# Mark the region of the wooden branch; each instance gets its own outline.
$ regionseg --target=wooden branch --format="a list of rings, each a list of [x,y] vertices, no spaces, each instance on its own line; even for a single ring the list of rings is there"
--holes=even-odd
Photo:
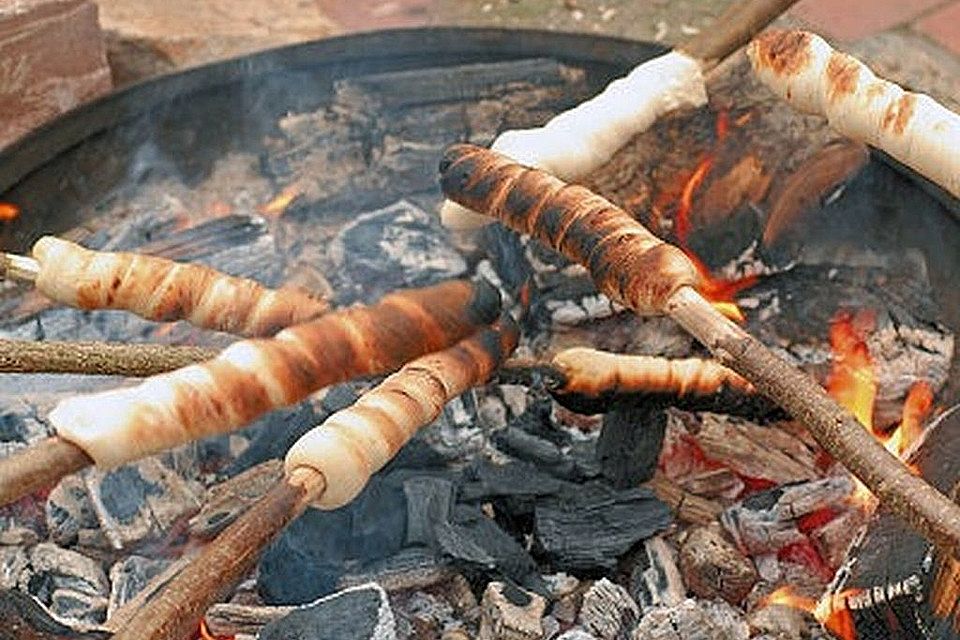
[[[99,342],[37,342],[0,339],[0,373],[63,373],[136,377],[145,377],[176,369],[213,358],[219,351],[200,347],[145,344],[126,344]]]
[[[262,549],[324,492],[327,485],[323,475],[310,467],[299,467],[293,470],[258,502],[206,546],[199,556],[170,582],[161,592],[126,623],[123,629],[113,636],[113,640],[167,640],[194,637],[199,622],[208,608],[226,595],[253,567]]]
[[[678,45],[678,49],[701,61],[701,68],[706,71],[714,67],[724,58],[732,54],[747,43],[768,25],[789,9],[798,0],[741,0],[730,6],[712,23],[685,43]]]
[[[93,464],[89,456],[81,449],[73,444],[55,436],[27,446],[0,461],[0,507],[39,490],[53,486],[63,477]]]
[[[916,475],[891,454],[846,410],[839,406],[812,378],[780,358],[714,309],[692,286],[688,276],[693,266],[682,266],[672,248],[655,237],[627,213],[583,187],[570,186],[542,171],[521,167],[500,154],[468,145],[456,145],[448,150],[441,164],[443,190],[448,197],[473,210],[487,212],[520,233],[528,233],[589,269],[597,285],[605,294],[635,311],[667,313],[707,347],[720,362],[736,371],[807,427],[819,444],[858,477],[885,505],[949,555],[960,554],[960,507]]]

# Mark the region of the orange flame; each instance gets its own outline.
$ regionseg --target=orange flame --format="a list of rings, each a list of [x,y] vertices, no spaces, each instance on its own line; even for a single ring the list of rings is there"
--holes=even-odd
[[[841,311],[836,314],[831,322],[829,337],[833,356],[833,365],[827,384],[828,393],[840,404],[853,413],[859,422],[869,430],[873,431],[873,410],[877,392],[877,386],[873,364],[864,336],[864,332],[856,326],[858,320],[868,322],[872,331],[873,322],[872,314],[861,314],[857,316],[847,311]]]
[[[297,182],[293,182],[282,189],[279,194],[267,203],[263,205],[259,208],[260,213],[267,216],[277,218],[281,216],[285,211],[297,198],[301,196],[304,190],[302,186]]]
[[[779,605],[801,610],[810,614],[823,626],[837,637],[843,640],[856,640],[857,635],[853,617],[846,605],[847,598],[857,594],[860,590],[850,589],[832,597],[825,596],[818,601],[811,598],[794,593],[792,587],[786,586],[778,589],[762,599],[761,606]]]
[[[707,266],[689,247],[687,242],[692,226],[690,217],[693,207],[693,198],[713,167],[715,160],[715,150],[705,155],[684,184],[679,197],[679,204],[674,218],[675,224],[674,231],[678,245],[693,263],[700,277],[700,293],[727,317],[741,323],[746,319],[735,301],[736,296],[739,292],[752,286],[757,282],[757,278],[753,276],[731,280],[715,277]],[[715,132],[717,147],[724,141],[728,134],[730,127],[729,113],[721,110],[716,117]]]
[[[933,390],[928,382],[922,380],[914,383],[909,390],[902,411],[901,422],[897,429],[890,435],[885,445],[891,452],[901,458],[921,436],[923,432],[923,423],[930,414],[933,406]]]
[[[0,202],[0,221],[7,222],[12,221],[18,218],[21,212],[20,207],[15,204],[7,202]]]
[[[922,434],[924,421],[931,411],[933,403],[933,391],[928,382],[918,381],[912,386],[905,401],[900,425],[890,433],[880,433],[873,429],[873,411],[877,393],[877,385],[874,367],[865,339],[865,333],[873,328],[875,318],[871,312],[850,313],[842,310],[833,317],[830,329],[830,341],[833,354],[833,366],[827,382],[828,393],[840,404],[853,413],[859,422],[866,428],[893,454],[902,459],[906,453]],[[875,500],[868,488],[858,480],[851,502],[868,509]],[[915,474],[917,469],[910,467]]]

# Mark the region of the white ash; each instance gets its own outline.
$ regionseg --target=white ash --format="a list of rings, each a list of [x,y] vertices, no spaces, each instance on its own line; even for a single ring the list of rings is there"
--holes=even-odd
[[[641,617],[640,609],[627,591],[623,587],[603,578],[593,584],[585,594],[578,620],[583,627],[592,633],[600,640],[619,640],[627,636]]]
[[[646,614],[630,636],[631,640],[747,640],[750,636],[749,627],[739,611],[724,602],[716,602],[688,599],[675,607],[655,609]]]

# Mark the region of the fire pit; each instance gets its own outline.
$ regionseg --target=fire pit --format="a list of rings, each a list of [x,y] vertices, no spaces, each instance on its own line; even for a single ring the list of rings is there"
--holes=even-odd
[[[336,637],[552,638],[689,637],[695,628],[711,637],[802,637],[816,622],[783,605],[805,608],[842,637],[867,640],[923,630],[932,638],[956,638],[952,608],[937,600],[940,565],[924,540],[897,535],[856,483],[795,424],[764,402],[738,393],[693,399],[676,392],[618,394],[585,402],[560,393],[542,368],[515,366],[493,383],[460,396],[345,508],[307,512],[266,550],[254,575],[209,613],[203,635],[278,638],[326,627]],[[537,32],[434,29],[353,36],[273,51],[168,77],[126,90],[56,121],[0,155],[0,199],[20,215],[2,226],[3,250],[23,251],[40,235],[53,232],[95,249],[140,252],[206,265],[271,286],[296,286],[344,306],[452,278],[483,276],[525,310],[519,360],[541,362],[572,345],[677,358],[705,355],[670,320],[633,318],[596,291],[581,269],[497,226],[470,242],[443,231],[435,214],[442,199],[435,169],[445,147],[458,140],[487,145],[502,130],[537,126],[661,50],[639,42]],[[909,451],[929,414],[958,400],[951,379],[960,253],[958,202],[893,160],[838,138],[817,119],[798,115],[753,80],[741,56],[712,75],[709,105],[668,115],[583,181],[695,256],[718,303],[737,304],[751,333],[812,373],[898,453]],[[269,414],[248,428],[108,471],[87,471],[0,510],[0,626],[24,625],[39,637],[115,630],[204,543],[237,517],[281,475],[280,458],[300,435],[371,388],[370,380],[336,385],[292,408]],[[24,287],[4,283],[2,338],[27,340],[97,340],[225,347],[232,339],[178,323],[153,323],[116,312],[64,310]],[[65,395],[115,387],[125,380],[89,376],[4,374],[0,456],[48,435],[47,410]],[[958,443],[945,416],[914,455],[945,492],[957,481]],[[890,609],[862,594],[893,584]],[[833,596],[826,614],[818,599],[829,587]],[[905,546],[878,559],[884,545]]]

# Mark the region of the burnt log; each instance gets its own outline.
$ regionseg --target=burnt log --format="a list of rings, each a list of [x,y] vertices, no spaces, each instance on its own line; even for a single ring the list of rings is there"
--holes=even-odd
[[[851,549],[827,597],[835,616],[848,616],[855,627],[858,640],[902,639],[960,640],[960,574],[956,560],[946,557],[884,508],[880,508],[869,523],[862,540]],[[960,409],[954,406],[928,428],[923,439],[909,459],[922,476],[941,491],[958,497],[958,461],[960,457]]]

